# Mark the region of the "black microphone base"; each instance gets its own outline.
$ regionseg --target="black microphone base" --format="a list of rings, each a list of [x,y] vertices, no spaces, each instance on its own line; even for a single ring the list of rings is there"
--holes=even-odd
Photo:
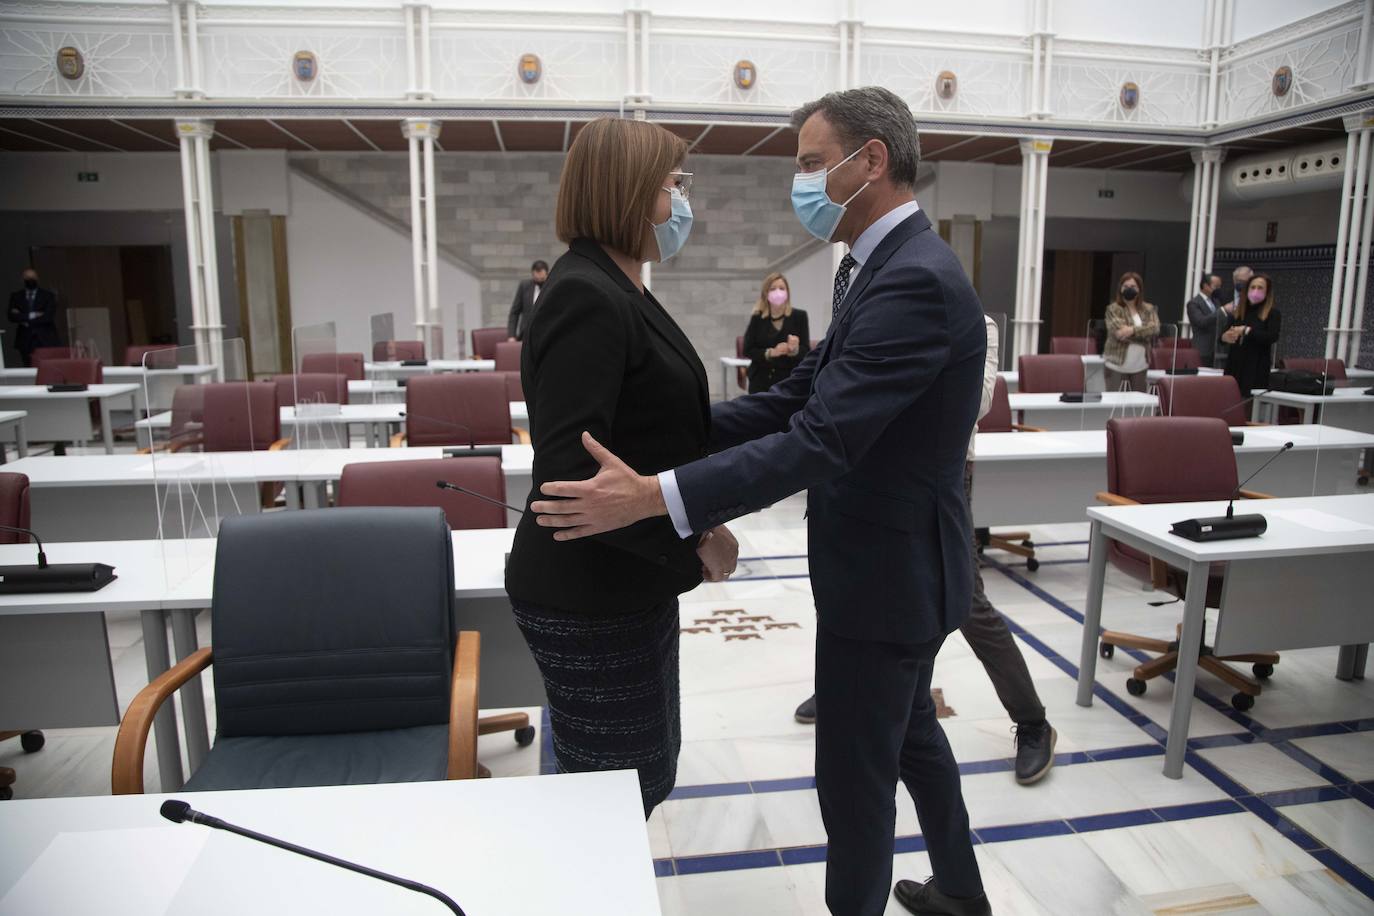
[[[443,446],[443,453],[445,457],[503,457],[502,445],[476,445],[474,446]]]
[[[12,566],[0,566],[0,594],[21,594],[63,592],[90,592],[99,590],[115,579],[114,567],[99,563],[84,563],[80,564],[50,564],[43,569],[36,565]]]
[[[1263,515],[1255,514],[1224,516],[1189,519],[1174,523],[1171,529],[1173,535],[1197,542],[1250,538],[1262,535],[1267,529],[1267,521]]]

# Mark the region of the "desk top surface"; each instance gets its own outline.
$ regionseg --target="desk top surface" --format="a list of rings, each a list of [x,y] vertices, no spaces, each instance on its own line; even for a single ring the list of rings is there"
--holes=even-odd
[[[1038,410],[1107,410],[1123,408],[1142,408],[1158,406],[1158,398],[1150,394],[1132,391],[1126,392],[1103,392],[1100,400],[1081,402],[1067,402],[1060,400],[1061,393],[1031,393],[1017,392],[1008,394],[1010,407],[1013,411],[1033,409]]]
[[[27,417],[27,412],[22,410],[13,410],[9,411],[0,411],[0,424],[7,424],[19,421]]]
[[[217,367],[207,364],[186,364],[173,367],[154,367],[150,369],[142,366],[102,365],[102,371],[105,376],[125,379],[146,376],[178,376],[195,377],[211,374]],[[0,367],[0,379],[20,379],[31,380],[36,378],[37,367]]]
[[[20,385],[0,386],[0,400],[14,400],[35,401],[61,399],[83,399],[119,397],[136,393],[140,388],[139,384],[125,383],[116,384],[106,383],[91,385],[84,391],[66,392],[50,392],[46,386],[30,385]]]
[[[1222,561],[1262,558],[1298,557],[1308,555],[1374,551],[1374,494],[1235,501],[1236,514],[1263,514],[1267,520],[1267,531],[1261,537],[1207,542],[1195,542],[1169,534],[1172,524],[1185,519],[1225,515],[1226,501],[1087,508],[1088,519],[1100,522],[1109,538],[1113,531],[1133,534],[1171,554],[1195,561]],[[1364,565],[1364,571],[1374,588],[1374,566]]]
[[[475,359],[454,360],[450,359],[433,359],[422,365],[406,365],[401,361],[369,361],[365,363],[365,371],[394,372],[398,371],[422,373],[428,371],[432,372],[451,371],[495,371],[495,360]]]
[[[1055,430],[1039,433],[979,433],[974,437],[975,460],[981,462],[1085,458],[1104,459],[1106,451],[1106,431],[1102,429],[1076,431]],[[1294,451],[1310,451],[1322,449],[1357,449],[1374,448],[1374,435],[1335,427],[1308,424],[1267,427],[1248,427],[1235,429],[1245,435],[1244,444],[1234,448],[1238,454],[1270,452],[1289,441],[1294,442]]]
[[[633,770],[516,778],[178,794],[198,809],[230,822],[438,888],[472,915],[518,912],[589,916],[613,913],[651,916],[660,912],[637,780]],[[6,803],[0,813],[0,910],[7,912],[197,913],[224,914],[265,911],[311,913],[378,913],[429,916],[446,910],[430,897],[202,826],[170,823],[158,814],[164,794],[26,800]]]
[[[1251,390],[1254,399],[1282,404],[1324,404],[1335,403],[1374,406],[1374,396],[1365,395],[1363,387],[1335,388],[1331,395],[1308,395],[1289,392],[1267,391],[1261,389]]]

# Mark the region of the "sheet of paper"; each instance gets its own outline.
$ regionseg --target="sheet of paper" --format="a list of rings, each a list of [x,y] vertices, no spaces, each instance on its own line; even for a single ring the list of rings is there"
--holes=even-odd
[[[166,828],[122,829],[59,833],[0,901],[0,913],[5,916],[65,916],[80,913],[118,913],[160,914],[165,913],[206,842],[209,830],[170,826]]]
[[[1317,510],[1307,509],[1281,509],[1264,512],[1269,516],[1276,516],[1294,524],[1317,531],[1329,533],[1352,532],[1372,529],[1370,525],[1339,516]]]

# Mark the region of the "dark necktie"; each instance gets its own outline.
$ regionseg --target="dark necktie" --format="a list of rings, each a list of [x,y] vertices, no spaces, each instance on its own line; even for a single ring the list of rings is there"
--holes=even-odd
[[[852,255],[846,254],[842,259],[835,276],[832,304],[832,321],[838,316],[839,308],[844,299],[849,287],[851,272],[858,263]]]

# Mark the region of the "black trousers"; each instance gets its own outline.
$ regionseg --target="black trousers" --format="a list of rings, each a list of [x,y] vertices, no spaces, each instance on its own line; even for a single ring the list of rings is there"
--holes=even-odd
[[[974,856],[956,761],[938,720],[930,692],[933,663],[945,637],[914,646],[846,639],[819,625],[816,646],[817,723],[816,768],[817,789],[828,838],[826,901],[833,916],[878,916],[884,912],[891,891],[896,809],[894,791],[899,777],[913,796],[938,887],[953,896],[975,896],[982,892],[980,872]]]

